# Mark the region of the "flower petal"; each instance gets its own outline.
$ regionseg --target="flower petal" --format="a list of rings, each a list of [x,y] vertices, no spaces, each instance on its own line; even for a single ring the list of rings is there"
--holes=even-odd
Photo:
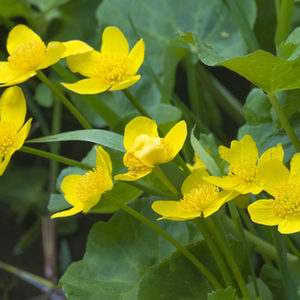
[[[43,42],[39,36],[32,30],[28,27],[22,24],[15,26],[9,33],[7,41],[7,50],[9,54],[13,54],[12,53],[16,48],[24,43],[30,42],[31,41],[35,41],[39,43],[43,43]]]
[[[135,140],[138,136],[143,134],[147,135],[151,137],[158,137],[158,134],[156,122],[146,117],[141,116],[133,119],[126,125],[124,133],[124,146],[127,151],[133,146]]]
[[[121,54],[128,55],[129,51],[129,46],[126,38],[122,32],[121,31],[121,30],[116,27],[110,26],[112,27],[106,27],[104,31],[102,36],[102,40],[101,53],[104,54]]]
[[[185,121],[181,121],[175,125],[168,133],[163,140],[168,153],[169,159],[168,161],[171,161],[178,153],[182,148],[184,144],[187,134],[187,127]]]
[[[109,84],[104,83],[101,79],[97,78],[89,78],[87,79],[83,79],[78,81],[74,83],[61,83],[64,87],[79,94],[97,94],[105,91],[109,89]]]
[[[24,122],[26,114],[26,101],[23,93],[20,87],[14,86],[15,87],[10,87],[5,90],[2,95],[0,99],[0,120],[2,121],[6,121],[10,123],[14,124],[18,131],[21,128]]]
[[[63,58],[71,55],[75,55],[85,53],[93,50],[93,48],[84,42],[79,40],[70,40],[72,41],[63,42],[62,44],[64,45],[65,49],[65,51],[62,57]]]
[[[136,75],[134,76],[130,76],[126,77],[126,79],[120,82],[118,82],[112,85],[113,86],[109,89],[110,91],[117,90],[121,90],[133,85],[134,84],[142,77],[140,75]]]
[[[15,141],[13,147],[16,150],[18,150],[23,146],[24,142],[28,135],[30,130],[31,126],[32,119],[29,119],[24,125],[21,129],[17,134],[16,140]]]
[[[78,200],[75,187],[81,179],[82,175],[74,174],[70,175],[67,175],[63,180],[60,187],[64,194],[64,196],[65,200],[73,206],[77,206],[81,204],[80,200],[79,202]]]
[[[132,75],[136,74],[138,70],[142,64],[144,60],[145,52],[145,44],[143,40],[144,39],[140,39],[135,45],[131,51],[130,52],[128,57],[127,68],[127,74]]]
[[[20,70],[13,70],[9,68],[9,63],[7,62],[0,62],[0,83],[4,83],[0,85],[1,86],[8,86],[20,83],[25,81],[29,78],[34,76],[37,73],[33,70],[28,71]]]
[[[152,169],[152,168],[147,169],[145,168],[141,169],[137,169],[133,171],[129,171],[128,173],[115,175],[114,178],[115,180],[130,181],[134,181],[139,179],[151,173]]]
[[[102,194],[103,193],[98,193],[96,194],[91,196],[87,199],[84,202],[82,211],[85,213],[87,212],[100,201]]]
[[[258,161],[257,168],[260,168],[263,164],[272,159],[276,159],[282,162],[284,157],[284,152],[281,144],[280,143],[275,147],[273,147],[264,152]]]
[[[295,233],[300,231],[300,214],[296,214],[298,215],[291,216],[287,216],[283,221],[279,223],[278,230],[280,233],[285,234],[290,234]]]
[[[181,190],[182,194],[186,194],[190,192],[191,190],[204,183],[206,183],[206,182],[203,178],[204,176],[208,176],[209,175],[206,170],[201,169],[197,169],[193,171],[192,172],[184,181],[182,185]]]
[[[235,190],[233,189],[241,183],[237,177],[229,176],[220,177],[216,176],[207,176],[209,177],[204,177],[204,180],[217,186],[220,187],[225,190]]]
[[[82,206],[77,206],[73,207],[67,210],[56,213],[52,215],[51,214],[51,219],[55,218],[66,217],[74,215],[80,212],[81,210],[82,212]]]
[[[84,76],[89,77],[96,77],[96,75],[100,73],[102,61],[100,53],[94,50],[89,52],[81,54],[76,55],[72,55],[68,57],[67,58],[67,62],[68,66],[73,73],[79,73]]]
[[[43,69],[48,67],[56,63],[62,58],[64,53],[65,53],[66,49],[63,44],[64,43],[58,42],[51,42],[47,45],[45,57],[42,62],[38,67],[37,69]]]
[[[178,208],[178,201],[154,201],[152,205],[152,209],[157,213],[163,216],[159,219],[165,219],[177,221],[182,221],[186,220],[193,219],[200,216],[201,214],[202,213],[196,211],[194,212],[186,212]]]
[[[272,226],[277,225],[281,222],[281,218],[276,215],[273,210],[272,205],[274,200],[270,199],[261,199],[263,200],[258,200],[248,206],[248,210],[251,220],[256,223],[266,225]]]
[[[12,150],[11,152],[6,155],[5,156],[3,160],[0,164],[0,177],[3,174],[10,160],[12,155],[15,151],[16,150]]]
[[[279,187],[284,183],[286,183],[289,179],[289,171],[284,165],[281,161],[275,159],[267,162],[261,166],[257,172],[256,179],[256,183],[261,186],[266,191],[271,195],[274,195]]]
[[[290,178],[288,178],[292,181],[300,181],[300,153],[296,153],[291,160],[290,165]]]
[[[103,170],[105,178],[104,177],[104,182],[105,182],[103,187],[105,192],[106,191],[111,190],[113,187],[112,174],[111,176],[112,169],[112,165],[110,157],[108,153],[100,146],[99,145],[96,149],[97,152],[96,157],[96,167],[97,169],[100,168]]]

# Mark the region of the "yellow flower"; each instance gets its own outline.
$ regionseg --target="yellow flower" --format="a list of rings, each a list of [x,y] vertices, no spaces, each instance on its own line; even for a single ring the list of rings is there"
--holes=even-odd
[[[204,169],[196,169],[187,177],[183,183],[181,190],[183,197],[180,201],[155,201],[152,205],[153,210],[163,216],[159,219],[166,219],[178,221],[182,221],[196,218],[197,217],[208,217],[219,209],[222,205],[235,197],[239,193],[224,191],[220,191],[218,187],[205,181],[202,177],[209,175]]]
[[[14,86],[6,89],[3,93],[0,99],[0,175],[3,174],[8,164],[13,153],[21,148],[29,132],[32,120],[30,119],[24,124],[26,113],[26,101],[23,94],[22,90],[18,87]]]
[[[0,86],[8,86],[17,84],[23,82],[36,75],[36,71],[42,69],[46,68],[54,64],[64,57],[93,50],[92,48],[86,44],[80,41],[71,41],[63,43],[59,42],[51,42],[46,46],[38,35],[25,25],[16,25],[9,33],[7,41],[7,50],[9,54],[8,61],[4,61],[0,62]]]
[[[132,181],[140,178],[150,173],[155,165],[169,162],[176,156],[183,146],[187,133],[186,125],[185,121],[181,121],[172,128],[164,138],[159,138],[156,122],[150,119],[145,117],[136,117],[127,124],[125,128],[124,139],[124,146],[127,152],[125,154],[123,159],[124,165],[129,168],[129,173],[116,175],[114,178],[118,180]]]
[[[83,175],[69,175],[64,178],[61,185],[61,189],[64,193],[66,201],[70,203],[73,207],[67,210],[53,214],[50,218],[65,217],[70,216],[78,213],[82,211],[85,213],[98,203],[103,193],[112,189],[113,188],[112,175],[111,177],[112,167],[111,160],[109,155],[100,145],[96,149],[97,152],[96,157],[96,168],[90,171]]]
[[[190,163],[187,163],[187,167],[192,171],[196,169],[201,169],[205,170],[207,169],[205,165],[196,153],[194,155],[193,163],[194,161],[193,165],[189,164]]]
[[[264,152],[258,160],[258,151],[254,141],[250,135],[245,135],[241,141],[232,140],[230,148],[222,146],[219,147],[219,151],[220,157],[229,163],[229,171],[228,175],[221,178],[216,176],[211,176],[204,179],[218,186],[225,190],[233,190],[245,195],[249,193],[257,194],[261,192],[262,188],[256,180],[256,174],[263,164],[272,159],[277,159],[282,161],[284,153],[281,144],[278,144],[277,147],[273,147]]]
[[[274,197],[274,199],[264,199],[258,200],[248,206],[248,211],[253,222],[271,226],[278,225],[279,232],[286,234],[294,233],[300,231],[300,153],[296,153],[292,159],[290,165],[290,171],[286,168],[282,162],[277,160],[272,160],[266,163],[259,171],[257,175],[258,180],[262,183],[264,190]]]
[[[138,41],[129,54],[129,45],[123,33],[117,27],[108,27],[103,31],[101,51],[100,52],[94,50],[90,52],[74,56],[68,57],[67,60],[68,65],[72,72],[77,72],[88,78],[70,84],[66,83],[62,83],[63,86],[79,94],[95,94],[110,90],[119,90],[124,89],[134,84],[140,79],[140,75],[135,75],[144,61],[145,45],[142,39]]]

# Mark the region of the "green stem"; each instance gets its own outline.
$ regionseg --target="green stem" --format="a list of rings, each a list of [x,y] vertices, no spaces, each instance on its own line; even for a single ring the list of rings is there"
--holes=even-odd
[[[252,52],[260,48],[259,44],[255,35],[249,24],[247,15],[246,14],[247,12],[244,6],[244,0],[227,0],[228,3],[233,14],[235,18],[243,38],[248,47],[249,51]]]
[[[286,235],[284,235],[285,240],[288,246],[296,257],[297,257],[300,262],[300,253],[290,238]]]
[[[261,254],[263,254],[274,260],[278,259],[277,258],[277,255],[275,247],[269,243],[261,239],[255,235],[244,229],[245,236],[248,242],[251,244],[255,246],[255,251]],[[238,232],[232,220],[226,215],[224,215],[222,219],[224,225],[226,230],[233,234],[234,236],[238,238],[239,236]],[[297,261],[297,257],[289,253],[288,253],[287,257],[289,263],[294,263]]]
[[[79,122],[85,129],[92,129],[91,125],[88,122],[84,117],[73,105],[60,91],[56,86],[51,83],[41,70],[38,70],[37,73],[37,77],[50,88],[54,95],[56,95],[69,110]]]
[[[280,5],[275,36],[275,40],[276,46],[280,46],[281,42],[285,41],[289,34],[291,29],[293,10],[294,4],[294,0],[283,0]]]
[[[214,257],[214,258],[222,276],[225,284],[227,285],[225,286],[233,286],[233,284],[231,278],[231,274],[229,273],[228,266],[227,266],[221,253],[213,240],[210,233],[208,231],[205,222],[200,218],[196,218],[198,219],[194,219],[194,223],[197,224],[197,225],[207,244]]]
[[[153,168],[153,172],[156,177],[165,185],[176,198],[177,199],[181,198],[180,197],[180,194],[164,173],[161,168],[157,165]]]
[[[152,118],[150,116],[139,103],[136,98],[132,95],[128,89],[126,89],[122,90],[122,91],[128,99],[132,104],[139,112],[142,115],[148,118]]]
[[[276,248],[277,256],[277,260],[280,271],[282,275],[282,279],[284,288],[286,294],[287,300],[298,300],[296,287],[290,273],[288,264],[287,255],[287,250],[283,238],[279,232],[274,228],[272,228],[271,227],[273,240]]]
[[[240,288],[242,294],[245,299],[250,299],[250,295],[243,277],[227,245],[220,234],[216,226],[213,221],[210,217],[209,217],[205,219],[211,231],[211,232],[214,236],[228,263],[231,268],[237,282]]]
[[[88,165],[71,159],[55,154],[51,153],[41,150],[25,146],[21,146],[23,147],[18,150],[22,152],[31,154],[49,159],[51,159],[67,165],[78,167],[83,169],[90,170],[92,169],[92,167]]]
[[[275,94],[268,93],[268,96],[271,103],[277,115],[279,120],[294,146],[297,152],[300,152],[300,143],[291,125],[288,120],[288,118],[282,109],[275,95]]]
[[[165,231],[157,225],[152,222],[141,214],[135,210],[124,204],[114,199],[109,199],[111,202],[127,213],[146,225],[147,226],[155,231],[163,237],[173,245],[180,252],[210,281],[215,288],[219,289],[223,289],[222,285],[219,282],[214,276],[196,257],[176,240]]]
[[[26,271],[20,269],[13,266],[0,261],[0,269],[1,269],[13,274],[27,282],[35,286],[41,290],[45,292],[48,292],[56,289],[56,285],[52,283],[52,282],[41,277]]]
[[[250,249],[248,242],[246,239],[244,232],[242,223],[237,209],[235,206],[234,202],[230,201],[228,204],[229,210],[230,210],[230,214],[232,219],[235,224],[240,236],[240,240],[242,241],[244,248],[246,252],[247,260],[250,271],[254,285],[257,298],[258,296],[259,298],[259,292],[255,271],[252,262],[251,258]]]

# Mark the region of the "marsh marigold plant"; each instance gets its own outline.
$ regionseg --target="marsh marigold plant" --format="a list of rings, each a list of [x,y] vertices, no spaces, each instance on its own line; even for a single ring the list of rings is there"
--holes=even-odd
[[[295,154],[290,163],[290,172],[280,160],[271,160],[265,164],[257,174],[258,179],[262,184],[264,190],[274,197],[272,199],[264,199],[258,200],[248,206],[248,211],[253,222],[271,226],[278,225],[279,232],[286,234],[294,233],[300,231],[300,153]]]
[[[7,41],[7,50],[9,55],[7,61],[0,61],[0,86],[9,86],[21,83],[36,75],[38,70],[44,69],[54,64],[64,57],[92,50],[93,49],[83,42],[77,40],[61,43],[63,42],[50,42],[47,46],[37,34],[25,25],[20,24],[14,27],[9,33]]]
[[[110,90],[119,90],[124,89],[134,84],[139,80],[141,76],[136,74],[143,62],[145,51],[145,45],[142,39],[139,40],[130,52],[127,40],[121,31],[115,27],[108,27],[103,31],[102,44],[100,52],[94,50],[86,53],[68,57],[67,59],[67,63],[72,72],[77,72],[88,78],[80,80],[74,83],[62,83],[62,85],[68,89],[80,94],[95,94]]]
[[[13,153],[21,148],[29,132],[32,120],[30,119],[24,124],[25,119],[26,115],[26,101],[22,91],[19,87],[15,86],[6,89],[3,93],[0,99],[0,158],[1,156],[0,165],[0,175],[3,174],[10,160]]]
[[[228,168],[229,172],[227,176],[221,177],[214,176],[206,177],[205,180],[218,186],[225,190],[233,190],[239,193],[244,194],[252,193],[257,194],[262,191],[262,187],[257,180],[256,174],[263,164],[272,159],[277,159],[282,162],[284,153],[281,144],[278,144],[277,147],[273,147],[264,152],[260,158],[258,152],[255,142],[250,135],[246,135],[239,141],[235,140],[231,142],[230,148],[221,145],[219,148],[220,157],[229,163],[229,167]]]
[[[187,135],[187,130],[185,121],[178,122],[168,133],[164,138],[159,137],[158,132],[157,125],[155,121],[145,117],[136,117],[126,125],[124,135],[124,146],[127,152],[125,154],[123,160],[125,166],[129,168],[129,173],[116,175],[114,178],[119,180],[130,181],[136,180],[149,174],[156,165],[169,162],[176,156],[183,146]]]
[[[73,206],[72,208],[64,211],[53,214],[50,218],[65,217],[70,216],[82,212],[87,212],[100,201],[102,195],[113,188],[113,183],[111,174],[112,168],[111,160],[109,155],[100,145],[96,149],[96,168],[83,175],[69,175],[64,178],[61,185],[61,189],[63,192],[66,201]]]

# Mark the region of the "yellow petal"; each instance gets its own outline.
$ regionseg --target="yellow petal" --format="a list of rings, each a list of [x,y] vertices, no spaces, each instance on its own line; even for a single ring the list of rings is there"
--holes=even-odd
[[[43,69],[48,67],[56,63],[62,58],[65,51],[66,50],[62,42],[50,42],[47,47],[45,57],[42,62],[38,67],[37,69]]]
[[[168,153],[169,159],[167,162],[172,160],[178,153],[182,148],[184,144],[187,134],[187,129],[185,121],[181,121],[175,125],[168,133],[165,137],[164,139],[164,143]]]
[[[159,219],[165,219],[177,221],[182,221],[186,220],[193,219],[200,216],[201,214],[202,213],[196,211],[192,212],[186,212],[178,208],[178,201],[154,201],[152,205],[152,209],[163,217]]]
[[[300,181],[300,153],[296,153],[293,157],[290,163],[290,180],[293,181]]]
[[[270,160],[261,166],[257,172],[256,179],[256,183],[263,187],[263,189],[269,193],[270,195],[274,195],[279,187],[284,183],[286,183],[289,179],[289,171],[280,160]]]
[[[12,155],[15,151],[16,150],[11,151],[9,151],[11,152],[6,155],[5,156],[3,160],[0,164],[0,177],[3,174],[10,160]]]
[[[138,136],[143,134],[147,135],[151,137],[158,137],[157,125],[156,125],[155,121],[150,119],[146,117],[141,116],[135,118],[128,123],[125,128],[124,135],[124,146],[127,151],[133,146],[135,140]]]
[[[232,188],[233,190],[239,192],[241,194],[246,194],[251,193],[256,195],[256,194],[260,193],[263,189],[263,188],[255,183],[249,184],[244,184],[242,183],[236,186],[237,187]]]
[[[140,39],[135,45],[131,51],[128,57],[128,61],[127,66],[128,64],[127,70],[127,74],[132,75],[136,74],[138,70],[142,64],[144,60],[145,52],[145,44],[143,40],[144,39]]]
[[[64,196],[65,200],[73,206],[77,206],[81,204],[80,200],[79,202],[78,200],[75,187],[76,187],[82,176],[83,175],[73,174],[71,175],[67,175],[63,180],[60,187],[64,194]]]
[[[208,174],[206,170],[201,169],[197,169],[193,171],[192,172],[184,181],[182,185],[181,190],[182,194],[186,194],[190,192],[191,190],[204,183],[206,183],[206,182],[203,178],[204,176],[208,176]]]
[[[87,79],[83,79],[78,81],[74,83],[61,83],[64,87],[70,90],[79,94],[97,94],[105,91],[109,89],[109,84],[104,83],[101,79],[97,78],[89,78]]]
[[[37,73],[33,70],[28,71],[20,70],[13,70],[9,68],[9,63],[7,62],[0,62],[0,83],[4,83],[0,85],[1,86],[8,86],[17,84],[25,81],[29,78],[34,76]]]
[[[13,146],[14,149],[18,150],[23,146],[24,142],[28,135],[30,130],[31,126],[32,119],[29,119],[24,125],[21,129],[17,134],[16,139]]]
[[[72,72],[77,73],[75,72],[79,73],[84,76],[89,77],[96,77],[96,75],[100,73],[102,61],[100,53],[94,50],[89,52],[81,54],[76,55],[72,55],[68,57],[67,58],[67,62],[68,66]]]
[[[219,177],[215,176],[210,176],[208,177],[204,177],[204,180],[217,186],[220,187],[225,190],[233,190],[240,184],[240,180],[236,177],[230,176]]]
[[[277,225],[281,222],[281,218],[276,215],[272,207],[273,200],[269,199],[261,199],[263,200],[258,200],[248,206],[248,210],[251,220],[256,223],[270,226]]]
[[[278,147],[273,147],[264,152],[258,161],[257,168],[261,167],[263,164],[272,159],[276,159],[282,162],[283,161],[284,153],[283,149],[281,144],[280,143],[276,146]]]
[[[139,179],[151,173],[152,169],[153,168],[146,169],[142,168],[144,169],[139,169],[132,171],[127,172],[129,173],[115,175],[114,178],[115,180],[130,181],[134,181]]]
[[[72,40],[70,41],[61,43],[64,45],[65,49],[65,51],[62,57],[66,57],[71,55],[75,55],[85,53],[93,50],[93,48],[84,42],[79,40]]]
[[[43,43],[43,42],[39,36],[33,31],[28,27],[22,24],[14,27],[9,33],[7,41],[7,50],[9,54],[13,54],[12,53],[16,48],[24,43],[30,42],[31,41],[35,41],[39,43]]]
[[[101,53],[106,55],[107,54],[121,54],[128,55],[129,51],[129,46],[127,40],[122,32],[116,27],[111,27],[106,27],[104,31],[102,36],[102,40]]]
[[[97,169],[100,168],[104,171],[104,177],[105,175],[104,181],[104,185],[103,187],[104,191],[107,191],[112,189],[113,187],[112,174],[111,176],[112,169],[112,165],[110,157],[108,153],[100,146],[99,145],[96,149],[97,152],[96,157],[96,167]]]
[[[99,202],[102,195],[102,193],[98,193],[96,194],[91,196],[87,199],[84,202],[83,209],[81,210],[85,213],[87,212],[94,206]]]
[[[26,101],[23,93],[20,87],[14,86],[15,87],[10,87],[5,90],[2,95],[0,99],[0,120],[2,121],[6,121],[10,123],[14,124],[18,131],[21,128],[24,122],[26,114]]]
[[[279,223],[278,230],[280,233],[285,234],[290,234],[295,233],[300,231],[300,214],[296,214],[298,215],[291,216],[287,216],[283,221]]]
[[[130,76],[126,77],[126,79],[120,82],[118,82],[112,85],[113,86],[109,89],[110,91],[117,90],[121,90],[131,86],[137,82],[141,77],[140,75],[136,75],[134,76]]]
[[[55,218],[66,217],[74,215],[80,212],[81,210],[82,212],[82,206],[77,206],[73,207],[67,210],[56,213],[52,215],[51,214],[51,219]]]

